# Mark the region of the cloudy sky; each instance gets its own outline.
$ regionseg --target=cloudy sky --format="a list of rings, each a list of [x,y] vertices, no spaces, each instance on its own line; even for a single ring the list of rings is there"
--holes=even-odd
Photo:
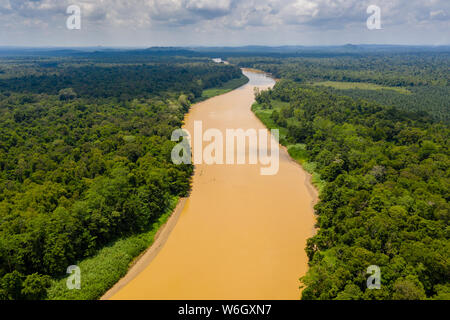
[[[405,44],[419,44],[446,45],[450,44],[450,0],[230,0],[0,0],[0,46],[136,46],[140,47],[157,46],[192,46],[283,45],[330,45],[352,43]],[[69,5],[78,5],[81,10],[81,30],[68,30],[65,22],[69,16],[66,12]],[[381,30],[368,30],[366,23],[368,16],[367,9],[368,5],[377,5],[381,11]]]

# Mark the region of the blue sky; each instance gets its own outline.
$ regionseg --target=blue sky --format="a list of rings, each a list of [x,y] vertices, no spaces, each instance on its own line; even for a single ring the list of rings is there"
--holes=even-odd
[[[450,44],[450,0],[255,0],[60,0],[0,0],[0,46],[136,46],[140,47],[157,46],[193,46],[284,45],[336,45],[349,43],[382,44],[413,44],[446,45]],[[69,5],[78,5],[81,9],[81,30],[67,30],[66,25],[66,10]],[[366,25],[366,21],[370,14],[366,12],[368,5],[377,5],[381,10],[381,30],[369,30]]]

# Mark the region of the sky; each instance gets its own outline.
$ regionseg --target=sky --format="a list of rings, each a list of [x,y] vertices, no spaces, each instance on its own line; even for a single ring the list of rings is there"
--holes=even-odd
[[[93,46],[120,47],[187,46],[298,45],[384,44],[421,45],[450,45],[450,0],[242,0],[21,0],[0,0],[0,46],[65,47]],[[74,21],[66,11],[71,4],[80,7],[80,29],[67,29],[67,20]],[[380,8],[380,29],[368,29],[366,21],[374,12],[366,13],[370,4]]]

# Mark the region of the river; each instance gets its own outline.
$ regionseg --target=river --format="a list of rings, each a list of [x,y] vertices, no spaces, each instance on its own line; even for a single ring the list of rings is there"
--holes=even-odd
[[[318,195],[311,185],[309,175],[289,157],[285,149],[280,148],[278,173],[274,175],[260,175],[260,164],[220,165],[197,164],[195,168],[191,193],[175,220],[171,222],[172,226],[161,243],[158,252],[135,268],[133,276],[111,291],[106,298],[117,299],[300,299],[299,278],[307,271],[306,240],[314,234],[315,219],[313,205]],[[195,120],[203,120],[203,129],[216,128],[224,132],[228,129],[265,129],[263,125],[250,109],[254,99],[254,88],[266,89],[274,85],[274,80],[262,73],[244,70],[244,74],[250,79],[249,83],[237,89],[194,105],[185,117],[185,128],[192,134]]]

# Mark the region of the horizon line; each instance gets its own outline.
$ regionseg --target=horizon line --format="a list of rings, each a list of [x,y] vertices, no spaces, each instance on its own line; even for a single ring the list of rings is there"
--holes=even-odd
[[[0,48],[6,48],[41,49],[62,48],[66,49],[75,48],[117,48],[124,49],[147,48],[181,48],[185,49],[190,48],[234,48],[257,47],[269,48],[292,47],[314,48],[327,47],[361,46],[378,46],[401,47],[445,47],[450,46],[450,44],[399,44],[377,43],[376,44],[366,43],[346,43],[344,44],[334,44],[312,45],[293,44],[275,45],[244,44],[242,45],[191,45],[150,45],[146,46],[114,45],[76,45],[72,46],[58,45],[38,46],[32,45],[0,45]]]

